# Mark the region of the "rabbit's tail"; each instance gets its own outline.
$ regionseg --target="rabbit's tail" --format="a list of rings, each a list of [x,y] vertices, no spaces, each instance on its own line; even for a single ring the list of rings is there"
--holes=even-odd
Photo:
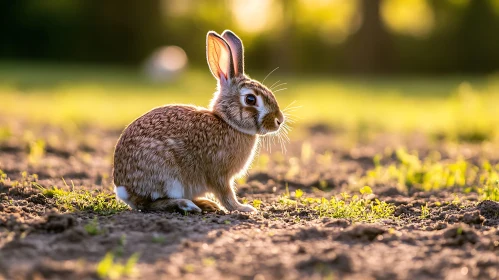
[[[129,194],[125,186],[115,186],[114,191],[116,195],[117,200],[119,200],[123,202],[133,209],[138,209],[137,201],[136,201],[135,197]]]

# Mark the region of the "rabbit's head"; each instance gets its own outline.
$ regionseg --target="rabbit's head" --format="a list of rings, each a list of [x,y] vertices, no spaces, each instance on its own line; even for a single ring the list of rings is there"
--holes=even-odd
[[[244,72],[244,50],[242,42],[231,30],[225,30],[221,36],[212,31],[208,32],[207,37],[207,59],[211,72],[218,81],[218,90],[211,102],[210,109],[234,128],[244,133],[254,135],[264,135],[278,130],[284,121],[284,116],[280,109],[278,104],[272,91],[258,81],[249,78]]]

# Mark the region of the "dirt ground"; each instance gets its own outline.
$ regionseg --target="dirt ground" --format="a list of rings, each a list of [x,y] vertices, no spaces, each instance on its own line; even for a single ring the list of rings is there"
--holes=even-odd
[[[311,128],[305,142],[313,149],[312,161],[303,162],[303,140],[292,140],[284,157],[269,156],[268,168],[252,168],[245,183],[239,186],[238,196],[249,201],[262,200],[260,214],[223,213],[196,215],[169,213],[125,211],[112,215],[101,215],[90,212],[65,211],[56,205],[54,199],[43,196],[38,188],[17,186],[13,182],[22,179],[22,171],[38,175],[38,183],[44,187],[55,186],[66,189],[62,178],[80,188],[111,190],[111,155],[120,132],[93,128],[69,131],[46,126],[33,133],[47,140],[46,153],[37,163],[29,163],[28,146],[14,137],[0,144],[0,167],[9,177],[0,184],[0,279],[99,279],[96,268],[107,252],[115,252],[118,262],[124,262],[136,252],[140,255],[131,278],[150,279],[198,279],[202,276],[212,279],[499,279],[499,203],[490,201],[479,202],[476,193],[460,194],[460,202],[435,207],[435,202],[455,200],[454,190],[402,192],[393,186],[372,186],[376,198],[396,205],[395,218],[369,223],[357,223],[344,219],[321,218],[305,209],[282,209],[277,202],[288,186],[290,192],[301,188],[308,197],[331,196],[344,191],[353,192],[352,186],[357,178],[373,167],[373,157],[388,147],[405,146],[422,154],[436,149],[446,158],[453,158],[460,154],[473,161],[484,155],[484,145],[452,145],[440,142],[430,142],[420,135],[405,135],[380,134],[353,145],[339,133],[320,126]],[[290,162],[298,162],[300,170],[291,180],[284,179]],[[90,234],[84,227],[92,222],[97,223],[98,234]],[[421,205],[430,205],[430,216],[421,220]],[[314,156],[328,152],[331,156],[327,162],[314,160]],[[493,163],[499,162],[499,155],[492,152],[487,157]],[[320,181],[327,182],[327,189],[316,189]]]

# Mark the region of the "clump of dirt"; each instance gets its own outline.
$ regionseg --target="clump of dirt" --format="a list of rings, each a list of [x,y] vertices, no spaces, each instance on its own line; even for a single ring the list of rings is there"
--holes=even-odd
[[[69,262],[62,262],[47,260],[43,260],[45,261],[40,261],[26,268],[26,271],[23,271],[19,274],[15,275],[16,278],[23,279],[97,279],[99,278],[96,272],[87,267]]]
[[[348,273],[353,271],[353,266],[351,258],[349,255],[342,253],[336,253],[332,252],[321,256],[312,256],[308,258],[308,259],[297,264],[297,268],[306,272],[310,274],[318,273],[322,275],[330,275],[333,271],[342,273]]]
[[[473,244],[477,243],[479,241],[479,237],[475,230],[464,224],[459,224],[461,225],[456,225],[451,227],[447,229],[443,232],[443,236],[445,239],[445,245],[452,246],[461,246],[468,243]]]
[[[65,214],[61,215],[62,214],[49,214],[46,221],[40,225],[40,228],[45,230],[49,232],[58,233],[66,231],[66,230],[74,227],[78,224],[74,216]]]
[[[477,208],[482,216],[486,219],[485,222],[486,225],[491,226],[499,225],[499,202],[489,201],[491,200],[487,200],[480,202],[477,206]]]
[[[322,220],[322,221],[325,227],[333,227],[346,228],[352,224],[352,222],[346,219],[334,219],[326,218]]]
[[[291,240],[306,240],[323,239],[327,238],[328,234],[326,231],[324,231],[311,227],[313,228],[300,229],[298,233],[295,234]]]
[[[484,217],[480,215],[480,211],[476,210],[477,211],[473,211],[465,213],[462,218],[462,221],[467,224],[482,224],[485,220],[485,218]]]
[[[49,203],[48,199],[43,194],[39,193],[32,195],[26,199],[28,201],[37,204],[45,205]]]
[[[379,236],[385,233],[387,231],[379,226],[373,225],[361,224],[359,225],[355,225],[347,229],[339,234],[338,240],[361,242],[369,242],[375,240]]]

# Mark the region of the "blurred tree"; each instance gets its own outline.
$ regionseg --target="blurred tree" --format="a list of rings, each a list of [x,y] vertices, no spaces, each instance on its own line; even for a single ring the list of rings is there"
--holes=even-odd
[[[161,45],[163,25],[160,0],[149,0],[145,1],[127,0],[86,0],[82,25],[81,48],[78,49],[78,53],[82,58],[105,62],[115,62],[138,63],[157,47]]]
[[[349,70],[355,73],[385,73],[391,70],[392,62],[394,51],[392,44],[390,35],[387,31],[381,19],[380,8],[382,0],[362,0],[360,10],[362,17],[362,24],[357,33],[353,34],[347,43],[348,47],[347,58]]]
[[[46,0],[44,1],[27,0],[23,1],[0,1],[0,27],[2,36],[0,36],[0,57],[7,58],[40,59],[47,58],[68,57],[72,56],[74,50],[77,46],[73,45],[73,39],[79,35],[77,26],[80,15],[81,0],[69,1]]]
[[[499,21],[495,13],[490,0],[472,0],[465,11],[455,35],[454,44],[447,47],[457,49],[457,68],[462,72],[490,72],[498,69],[499,63]]]
[[[283,17],[281,24],[279,25],[274,33],[273,40],[271,60],[273,64],[278,66],[282,72],[291,72],[296,70],[294,51],[297,47],[295,43],[296,33],[297,32],[295,24],[296,18],[296,9],[297,5],[295,0],[280,0],[279,7],[282,11]]]

